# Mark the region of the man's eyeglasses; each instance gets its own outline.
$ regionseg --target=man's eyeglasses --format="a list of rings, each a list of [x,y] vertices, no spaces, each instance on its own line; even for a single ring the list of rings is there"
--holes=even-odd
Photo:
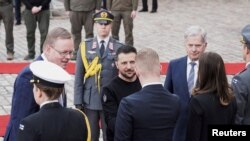
[[[53,47],[50,48],[52,48],[59,54],[63,57],[66,57],[68,55],[72,56],[73,55],[73,51],[66,51],[62,52],[58,50]]]

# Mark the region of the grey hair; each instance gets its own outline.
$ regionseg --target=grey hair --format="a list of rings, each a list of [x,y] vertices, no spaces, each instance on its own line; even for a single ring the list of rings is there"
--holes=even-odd
[[[187,29],[185,32],[184,37],[186,39],[189,37],[200,35],[202,38],[204,43],[207,43],[207,33],[204,28],[203,28],[199,26],[195,25],[196,26],[191,26],[188,28]]]

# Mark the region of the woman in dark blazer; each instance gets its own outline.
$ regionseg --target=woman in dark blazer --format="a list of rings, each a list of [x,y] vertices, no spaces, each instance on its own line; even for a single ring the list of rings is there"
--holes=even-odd
[[[208,52],[201,55],[199,59],[198,81],[198,85],[194,90],[193,88],[192,96],[189,107],[188,123],[187,134],[187,141],[208,141],[208,125],[222,125],[233,124],[234,122],[237,107],[236,106],[236,102],[231,89],[228,83],[225,70],[224,63],[220,55],[212,52]]]

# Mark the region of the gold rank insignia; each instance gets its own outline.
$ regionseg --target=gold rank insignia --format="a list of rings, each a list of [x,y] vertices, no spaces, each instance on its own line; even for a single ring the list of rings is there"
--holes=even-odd
[[[107,18],[108,14],[105,12],[101,12],[100,16],[101,14],[101,18]]]

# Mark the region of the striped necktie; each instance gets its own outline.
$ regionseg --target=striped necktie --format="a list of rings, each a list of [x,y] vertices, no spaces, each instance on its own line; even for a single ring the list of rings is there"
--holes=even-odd
[[[195,62],[190,62],[191,68],[190,70],[188,80],[187,78],[189,92],[190,96],[192,94],[192,90],[194,85],[194,68],[196,64]]]

